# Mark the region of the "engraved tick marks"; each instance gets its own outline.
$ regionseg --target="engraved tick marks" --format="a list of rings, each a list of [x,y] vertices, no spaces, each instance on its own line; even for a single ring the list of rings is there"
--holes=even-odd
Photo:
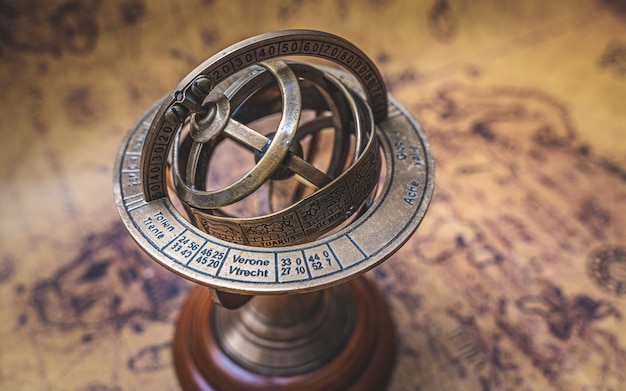
[[[626,249],[622,246],[606,246],[593,250],[588,257],[587,266],[588,275],[597,285],[606,292],[614,295],[618,297],[626,297]]]
[[[355,167],[322,188],[326,192],[311,200],[317,204],[298,214],[293,221],[277,221],[277,225],[246,227],[244,223],[233,225],[213,215],[216,225],[208,223],[203,216],[192,210],[193,222],[188,221],[173,208],[167,199],[162,181],[166,172],[162,164],[165,160],[166,146],[155,141],[159,139],[170,140],[174,131],[172,116],[165,116],[162,123],[153,124],[156,133],[147,130],[144,124],[157,109],[147,114],[129,134],[119,151],[116,166],[115,194],[123,200],[116,204],[123,221],[133,237],[160,263],[179,272],[184,276],[217,288],[245,290],[251,293],[287,292],[291,289],[312,290],[329,285],[366,270],[383,261],[408,239],[422,219],[430,200],[434,184],[433,159],[429,144],[419,124],[396,102],[388,101],[377,130],[386,135],[393,129],[399,132],[407,147],[406,158],[388,165],[385,178],[369,209],[363,211],[364,219],[356,219],[354,225],[339,226],[337,231],[319,239],[315,244],[291,243],[287,249],[280,238],[269,238],[268,244],[281,250],[257,246],[252,250],[245,238],[247,228],[259,229],[263,232],[282,227],[281,234],[296,235],[296,230],[285,232],[284,228],[296,227],[298,222],[303,229],[312,228],[316,234],[332,229],[331,223],[344,221],[356,211],[354,199],[370,196],[371,190],[364,191],[368,184],[376,186],[383,154],[386,162],[394,159],[387,144],[378,149],[376,137],[370,137],[362,149],[362,153],[354,163]],[[357,82],[364,82],[362,86],[371,95],[373,108],[387,100],[386,94],[379,96],[376,86],[381,80],[358,50],[350,46],[342,47],[343,43],[340,39],[327,42],[313,31],[299,40],[265,35],[248,50],[266,51],[266,55],[276,56],[288,51],[304,54],[315,54],[317,49],[322,57],[332,58],[345,65],[362,78],[353,79],[346,76],[343,81],[358,89]],[[170,222],[182,230],[192,231],[213,244],[228,247],[228,254],[215,270],[209,267],[209,260],[192,254],[190,261],[171,254],[178,249],[173,239],[177,236],[154,223],[154,216],[164,207],[173,218]],[[399,187],[411,183],[412,206],[397,213],[392,204]],[[244,267],[235,260],[234,256],[272,261],[272,268]],[[141,160],[140,171],[146,175],[145,180],[138,181],[122,170],[133,170],[133,159],[139,156]],[[296,266],[283,276],[282,266],[275,257],[284,258],[291,257]],[[307,199],[292,206],[295,208],[308,208]],[[393,228],[381,231],[380,221],[392,224]],[[141,184],[146,191],[141,197],[136,184]],[[390,110],[395,116],[388,121],[384,120]],[[168,243],[173,246],[169,254],[164,250]],[[272,44],[277,46],[276,53],[269,53]],[[140,210],[128,211],[136,205],[143,205]],[[336,211],[339,205],[348,205],[347,209]],[[212,63],[206,65],[206,73],[210,74]],[[147,204],[135,201],[145,197]],[[220,239],[231,243],[226,246]],[[274,44],[276,38],[283,39]],[[396,176],[402,180],[393,181]],[[216,67],[225,62],[224,58]]]
[[[134,207],[141,203],[145,203],[145,200],[142,193],[138,193],[131,196],[126,197],[123,199],[125,207],[130,211],[132,211]],[[124,172],[124,170],[121,171]]]
[[[376,67],[370,59],[356,47],[341,38],[319,32],[293,30],[257,36],[233,45],[222,52],[224,56],[219,60],[209,59],[197,68],[201,70],[187,76],[184,80],[185,86],[180,88],[186,90],[192,87],[189,81],[201,75],[212,84],[221,82],[242,68],[278,57],[298,54],[324,58],[344,67],[356,77],[366,95],[375,121],[381,121],[387,118],[388,104],[385,84]],[[151,127],[144,147],[145,157],[142,163],[142,173],[150,172],[154,178],[150,181],[144,182],[144,192],[148,201],[164,197],[166,188],[165,179],[166,163],[163,153],[171,147],[173,128],[184,120],[175,116],[164,116],[155,120]],[[171,110],[179,103],[174,103],[176,94],[162,101],[163,110]],[[166,140],[164,144],[157,142],[162,136]]]

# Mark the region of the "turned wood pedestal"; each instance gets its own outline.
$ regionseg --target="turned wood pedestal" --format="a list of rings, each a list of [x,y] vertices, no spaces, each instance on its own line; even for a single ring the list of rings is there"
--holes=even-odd
[[[274,296],[256,296],[247,304],[237,310],[229,310],[213,303],[207,288],[199,287],[192,291],[182,309],[176,328],[174,343],[174,356],[176,372],[180,383],[185,390],[252,390],[257,391],[274,390],[383,390],[388,381],[393,368],[395,355],[395,337],[393,325],[386,303],[377,288],[363,276],[344,284],[321,291],[305,294]]]

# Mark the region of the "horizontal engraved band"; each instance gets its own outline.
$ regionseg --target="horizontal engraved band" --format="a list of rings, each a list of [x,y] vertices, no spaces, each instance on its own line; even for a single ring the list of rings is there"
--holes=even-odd
[[[323,104],[342,107],[335,115],[341,117],[336,132],[341,132],[343,137],[352,132],[355,136],[355,157],[352,165],[342,173],[331,172],[330,175],[335,178],[331,183],[319,189],[307,197],[280,211],[268,215],[251,218],[236,218],[217,214],[211,210],[204,210],[187,205],[187,211],[193,218],[195,224],[211,235],[230,242],[260,247],[268,247],[283,246],[312,240],[342,223],[358,209],[372,192],[378,181],[381,163],[372,115],[367,104],[332,75],[319,72],[305,64],[290,64],[300,79],[315,84],[320,90],[332,94],[335,98]],[[325,127],[331,118],[326,117],[318,121],[313,121],[306,133],[316,131],[315,127]],[[323,111],[322,102],[317,102],[317,106],[310,106],[316,102],[305,102],[303,108]],[[254,100],[246,106],[259,107],[270,107],[274,105],[258,100]],[[201,171],[199,178],[206,178],[206,171]],[[245,122],[256,119],[254,115],[252,118],[241,118]],[[345,109],[350,110],[350,115],[346,115]],[[367,145],[362,144],[367,137]],[[206,155],[203,160],[209,161]],[[304,92],[309,92],[305,87]]]

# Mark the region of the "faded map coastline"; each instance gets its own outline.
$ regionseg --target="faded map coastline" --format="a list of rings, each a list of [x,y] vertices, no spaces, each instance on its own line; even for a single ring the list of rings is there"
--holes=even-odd
[[[0,389],[70,391],[179,390],[172,366],[171,347],[174,320],[191,284],[163,269],[144,255],[123,228],[111,198],[112,163],[119,143],[136,119],[202,60],[235,41],[261,32],[289,28],[315,28],[344,36],[365,50],[379,66],[392,93],[422,124],[432,144],[437,166],[435,197],[417,234],[393,257],[369,274],[385,294],[396,323],[399,354],[389,390],[620,390],[626,381],[626,94],[626,5],[614,0],[576,2],[432,0],[418,3],[396,0],[302,2],[274,0],[253,11],[245,1],[56,0],[44,3],[33,0],[0,2],[0,78],[4,119],[0,149],[0,216]]]

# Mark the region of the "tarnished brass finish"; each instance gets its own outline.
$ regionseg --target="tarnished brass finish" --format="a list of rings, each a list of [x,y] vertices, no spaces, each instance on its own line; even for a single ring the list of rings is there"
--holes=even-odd
[[[256,296],[249,304],[234,311],[224,310],[214,307],[213,325],[218,343],[229,357],[245,368],[261,374],[287,376],[311,371],[328,361],[343,347],[354,326],[354,306],[346,286],[340,285],[329,289],[300,295]]]
[[[294,73],[284,62],[275,59],[262,62],[262,66],[271,71],[278,83],[282,96],[283,115],[271,142],[263,140],[261,145],[255,145],[254,140],[258,140],[258,133],[235,121],[228,118],[220,117],[221,121],[216,121],[216,116],[212,116],[213,120],[202,126],[193,116],[191,136],[194,140],[192,145],[187,168],[187,177],[194,178],[200,150],[203,144],[215,138],[223,131],[232,137],[263,150],[263,155],[252,169],[244,176],[231,185],[219,190],[211,191],[202,191],[190,186],[180,178],[179,172],[175,170],[174,180],[177,196],[184,202],[193,207],[206,208],[225,206],[240,200],[244,198],[260,187],[278,167],[286,157],[298,126],[302,105],[299,84]],[[222,98],[216,102],[212,101],[210,93],[202,103],[203,107],[208,104],[220,106],[227,106],[217,104],[228,100]],[[213,129],[216,122],[224,123],[216,129]]]
[[[249,218],[237,218],[216,214],[215,210],[198,208],[187,201],[187,210],[197,225],[213,236],[232,242],[262,247],[285,246],[296,243],[310,242],[339,225],[352,215],[372,192],[378,182],[381,164],[371,111],[362,99],[354,95],[338,80],[331,74],[320,72],[305,64],[292,64],[299,79],[310,82],[310,88],[303,87],[305,92],[310,94],[313,87],[327,95],[323,101],[308,98],[303,108],[324,113],[326,106],[333,107],[332,116],[321,115],[300,127],[294,135],[292,147],[298,145],[300,140],[333,122],[337,140],[342,140],[341,144],[333,148],[333,158],[326,172],[321,172],[305,159],[291,152],[283,158],[285,168],[295,174],[302,176],[308,185],[318,190],[303,199],[294,199],[289,207],[264,216]],[[198,143],[183,146],[177,140],[172,166],[175,182],[183,181],[179,176],[181,166],[205,167],[184,179],[196,188],[196,194],[202,194],[212,149],[217,147],[216,143],[206,144],[204,150],[194,148]],[[261,73],[252,78],[244,78],[245,86],[240,82],[232,84],[225,93],[236,107],[245,99],[245,105],[266,109],[256,110],[268,115],[277,107],[273,99],[277,94],[266,93],[244,96],[241,91],[248,92],[247,83],[264,84]],[[261,152],[270,141],[265,137],[254,132],[246,132],[238,141],[266,157],[272,151]],[[355,139],[353,163],[343,171],[338,166],[346,165],[347,154],[341,152],[348,149],[351,133]],[[254,171],[258,182],[270,181],[276,171],[277,168]],[[246,123],[259,119],[242,114],[238,119]],[[197,151],[194,156],[178,152],[186,149]],[[312,157],[315,146],[310,146],[307,158]],[[316,181],[322,187],[317,189]],[[234,198],[231,203],[240,200]],[[320,213],[320,208],[327,213]],[[177,185],[177,195],[180,189]]]
[[[142,183],[144,198],[149,202],[166,196],[166,152],[170,149],[176,129],[182,124],[189,113],[200,112],[205,114],[206,110],[201,104],[206,96],[216,84],[225,80],[237,72],[250,66],[273,58],[294,55],[319,57],[341,65],[355,76],[360,83],[369,103],[376,121],[384,120],[387,115],[387,97],[383,79],[370,59],[356,47],[347,41],[331,34],[308,30],[288,30],[258,35],[235,44],[206,60],[181,81],[175,91],[162,102],[151,124],[141,151],[141,170],[152,174],[150,180]]]
[[[253,336],[251,340],[244,340],[252,330],[243,330],[240,323],[233,325],[224,333],[215,330],[215,325],[229,322],[219,318],[226,316],[237,319],[253,316],[245,322],[256,323],[261,314],[247,315],[248,309],[242,308],[236,312],[212,305],[205,290],[198,288],[192,291],[182,310],[176,330],[174,349],[176,373],[184,390],[208,390],[289,391],[295,390],[312,391],[382,391],[389,380],[394,363],[395,341],[392,322],[384,300],[373,284],[369,283],[366,278],[359,277],[341,285],[321,292],[304,295],[290,295],[263,297],[262,305],[267,304],[275,310],[266,315],[276,320],[286,316],[286,324],[298,322],[282,309],[297,307],[294,314],[303,315],[298,306],[312,310],[312,314],[305,314],[306,326],[297,326],[294,340],[285,340],[285,327],[277,327],[271,335],[279,334],[276,339],[260,338]],[[333,315],[349,306],[350,317],[343,315],[335,319],[321,316],[322,305],[317,301],[321,295],[326,307],[335,301],[334,294],[341,287],[342,302],[326,315]],[[307,339],[301,332],[317,324],[323,328],[322,332],[313,331],[313,338]],[[336,331],[326,339],[321,338],[332,330],[331,322]],[[288,375],[278,376],[281,366]],[[287,358],[291,352],[296,352],[293,361]],[[284,307],[271,304],[272,299]],[[226,337],[230,346],[224,347]],[[254,329],[265,330],[255,324]],[[267,350],[258,348],[267,345]]]
[[[381,295],[360,275],[383,261],[398,249],[417,228],[427,209],[434,188],[434,163],[429,143],[416,120],[387,95],[382,79],[372,62],[360,50],[341,38],[315,31],[295,30],[260,35],[232,46],[208,59],[181,82],[174,93],[145,115],[127,137],[118,154],[114,176],[114,189],[118,210],[131,235],[150,256],[168,269],[209,288],[194,291],[182,311],[175,338],[176,369],[183,388],[193,390],[237,389],[258,390],[380,390],[389,378],[394,356],[394,335],[391,319]],[[218,169],[219,177],[233,178],[229,170],[244,161],[229,155],[224,162],[217,157],[227,142],[233,142],[254,155],[252,168],[229,185],[213,190],[211,172]],[[345,70],[278,59],[288,55],[317,56],[343,66]],[[258,132],[254,124],[281,113],[277,130]],[[257,195],[257,212],[250,216],[241,214],[239,207]],[[332,133],[330,142],[319,135]],[[316,161],[324,154],[326,164]],[[274,198],[283,202],[275,207]]]
[[[150,256],[162,265],[190,280],[222,291],[243,294],[270,294],[311,291],[337,284],[368,270],[389,256],[410,237],[424,216],[434,188],[434,163],[430,147],[419,124],[398,104],[390,98],[388,119],[376,123],[376,132],[384,164],[384,178],[369,208],[350,224],[314,242],[278,247],[259,248],[233,243],[208,234],[197,227],[180,214],[166,196],[147,202],[143,192],[144,183],[152,181],[150,171],[142,171],[140,163],[150,124],[156,113],[156,108],[148,112],[128,135],[119,152],[114,175],[114,188],[118,210],[131,235]],[[345,74],[337,72],[338,77],[353,90],[360,91],[357,83]]]

